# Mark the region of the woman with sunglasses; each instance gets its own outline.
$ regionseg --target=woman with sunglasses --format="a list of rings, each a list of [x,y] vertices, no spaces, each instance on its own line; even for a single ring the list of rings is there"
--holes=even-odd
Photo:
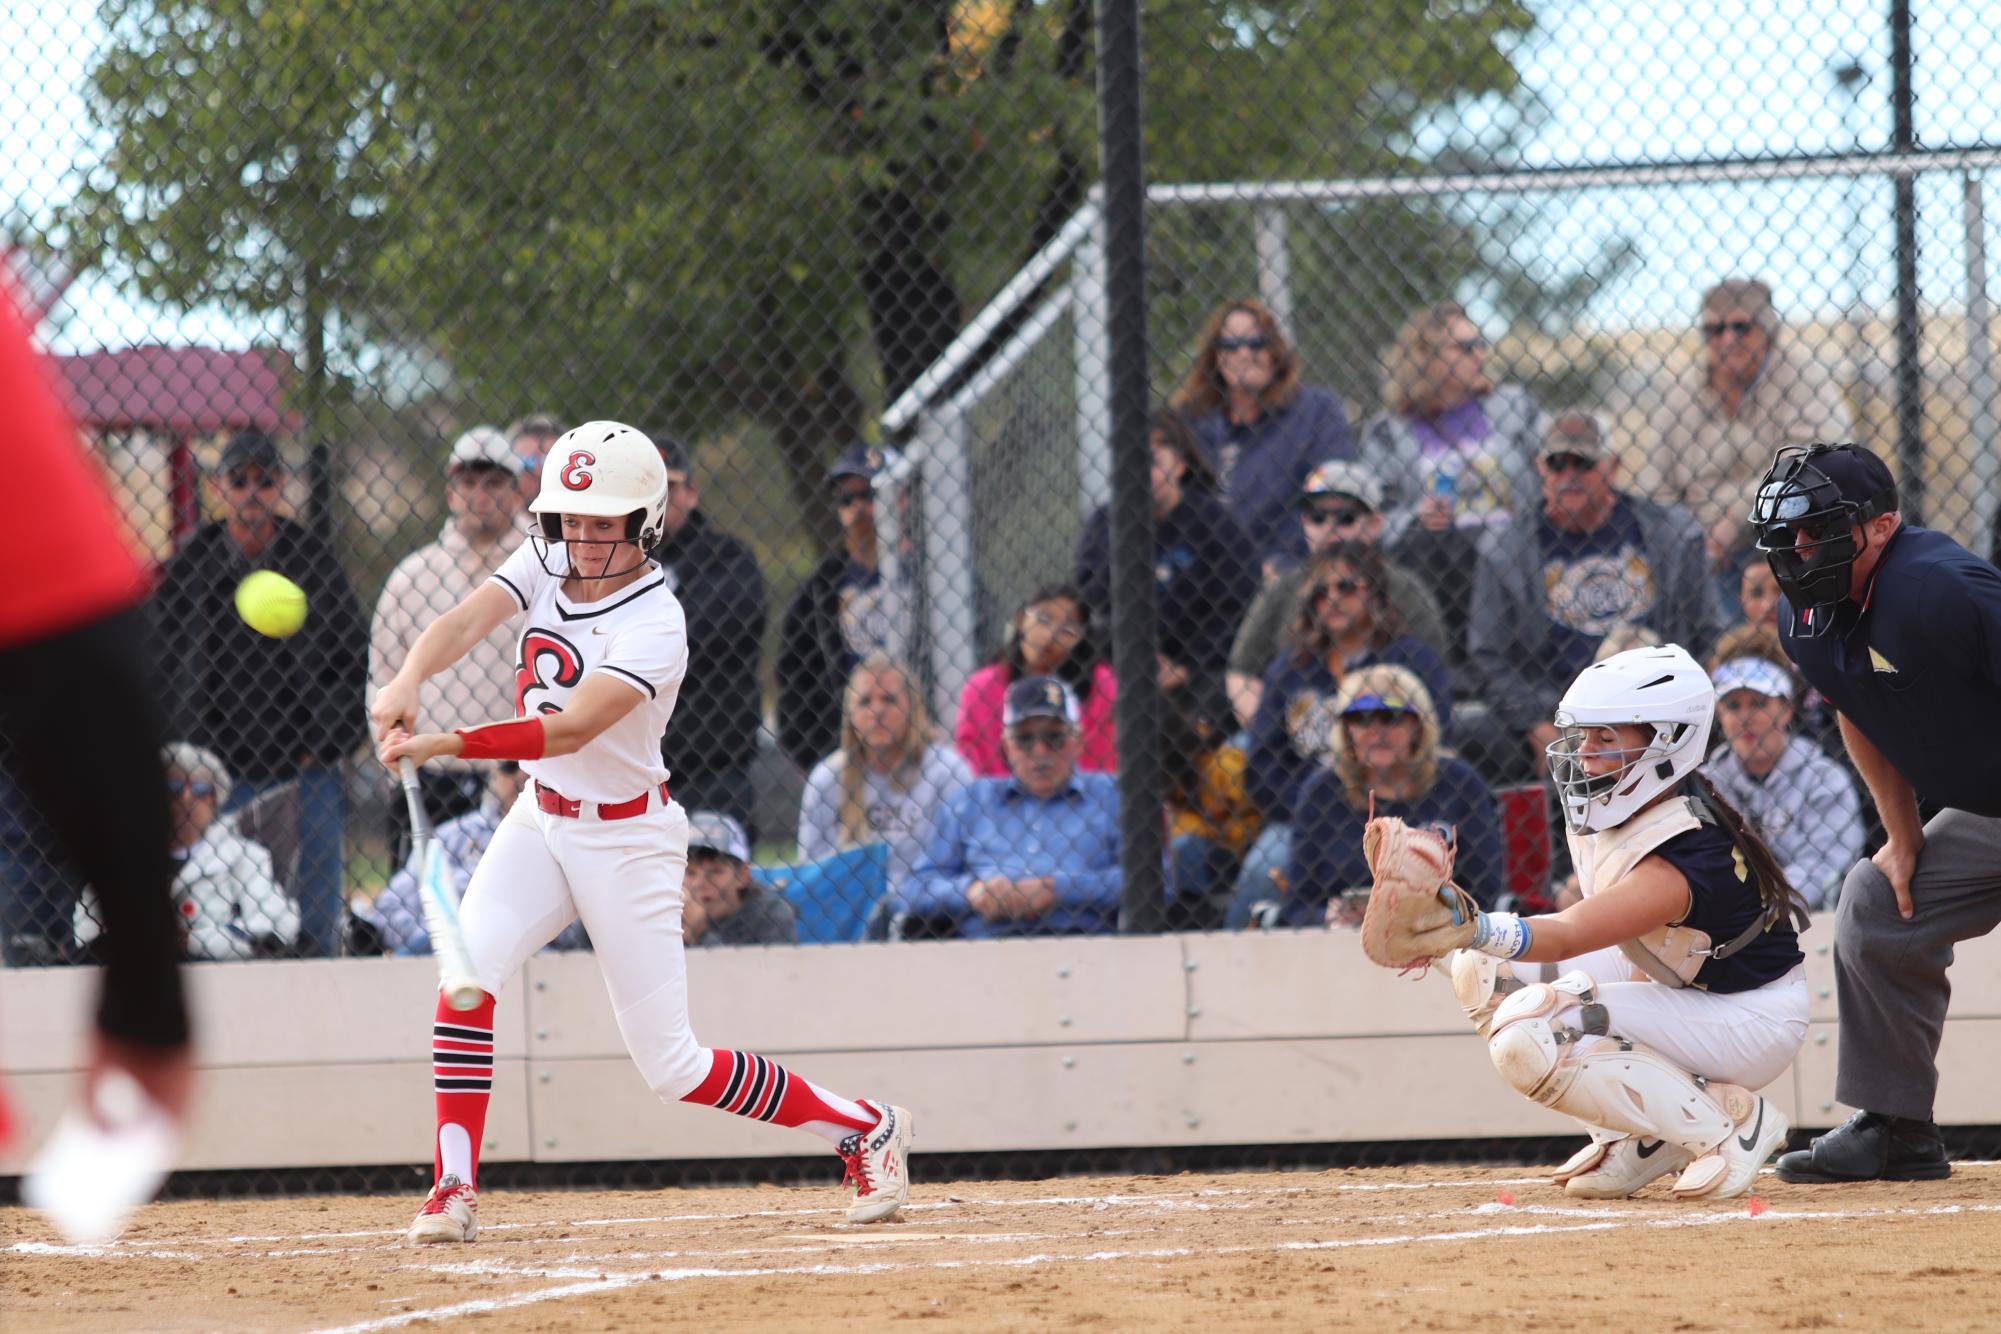
[[[1488,372],[1489,343],[1461,305],[1444,301],[1419,310],[1406,319],[1385,355],[1381,392],[1382,410],[1363,431],[1358,454],[1382,481],[1386,544],[1425,575],[1437,592],[1456,651],[1463,644],[1475,547],[1480,533],[1534,507],[1540,490],[1534,463],[1542,430],[1542,410],[1520,386],[1494,383]]]
[[[1243,927],[1249,905],[1272,896],[1274,873],[1281,875],[1292,850],[1295,803],[1305,782],[1330,758],[1335,704],[1343,678],[1359,668],[1385,662],[1409,669],[1424,683],[1442,732],[1449,734],[1453,697],[1450,673],[1436,653],[1408,633],[1400,611],[1387,599],[1384,561],[1378,549],[1359,542],[1338,542],[1308,563],[1288,652],[1266,672],[1263,695],[1249,730],[1247,785],[1268,823],[1245,859],[1228,925]]]
[[[1050,584],[1035,589],[1009,622],[1000,659],[974,672],[963,687],[954,738],[957,749],[976,777],[1001,777],[1010,773],[1003,742],[1004,701],[1011,683],[1034,677],[1056,677],[1070,687],[1080,704],[1082,747],[1078,768],[1092,772],[1116,771],[1116,731],[1112,712],[1117,693],[1116,676],[1110,664],[1098,657],[1083,593],[1072,584]]]
[[[1328,764],[1311,775],[1300,789],[1293,817],[1297,834],[1270,926],[1357,925],[1372,877],[1363,854],[1363,830],[1370,816],[1396,816],[1413,825],[1433,825],[1452,830],[1455,843],[1454,881],[1485,906],[1492,906],[1503,889],[1503,863],[1498,812],[1493,794],[1468,763],[1440,751],[1439,721],[1427,690],[1414,672],[1388,664],[1378,664],[1347,673],[1333,702]]]
[[[1186,422],[1169,409],[1154,418],[1150,439],[1158,650],[1157,683],[1168,696],[1193,696],[1206,706],[1223,700],[1223,679],[1233,637],[1258,587],[1259,572],[1243,530],[1214,494],[1215,478]],[[1077,559],[1077,580],[1094,615],[1104,622],[1111,616],[1111,543],[1109,505],[1094,511],[1085,524]]]
[[[1303,384],[1297,351],[1268,306],[1250,298],[1238,298],[1219,305],[1204,325],[1195,362],[1170,399],[1170,405],[1188,419],[1230,512],[1247,534],[1252,552],[1279,567],[1296,563],[1303,550],[1290,509],[1302,481],[1313,467],[1326,460],[1354,458],[1355,447],[1347,417],[1338,400],[1328,390]]]

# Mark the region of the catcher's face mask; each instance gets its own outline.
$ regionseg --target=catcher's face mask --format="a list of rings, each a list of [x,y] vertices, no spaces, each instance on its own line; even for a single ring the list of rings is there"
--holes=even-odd
[[[1836,483],[1813,462],[1832,449],[1827,445],[1781,448],[1759,487],[1750,518],[1757,535],[1757,544],[1794,613],[1794,634],[1814,638],[1831,629],[1836,608],[1849,595],[1852,566],[1867,544],[1860,525],[1883,509],[1843,498]]]

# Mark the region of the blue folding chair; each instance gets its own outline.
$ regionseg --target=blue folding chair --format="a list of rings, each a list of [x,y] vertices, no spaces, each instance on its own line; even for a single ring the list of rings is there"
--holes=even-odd
[[[868,919],[887,892],[887,845],[878,842],[803,864],[750,867],[751,877],[769,892],[778,893],[793,905],[797,920],[797,939],[800,944],[849,943],[861,940]]]

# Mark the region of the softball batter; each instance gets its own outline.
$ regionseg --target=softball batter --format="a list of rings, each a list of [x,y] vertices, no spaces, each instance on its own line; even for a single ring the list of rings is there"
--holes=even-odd
[[[1713,725],[1715,692],[1709,677],[1679,645],[1629,650],[1583,671],[1554,713],[1560,736],[1547,750],[1566,820],[1569,844],[1585,898],[1561,913],[1529,919],[1506,913],[1480,913],[1471,946],[1451,956],[1453,986],[1504,1078],[1521,1093],[1583,1122],[1593,1141],[1561,1167],[1555,1177],[1572,1196],[1621,1198],[1674,1171],[1678,1199],[1728,1199],[1748,1192],[1763,1161],[1787,1136],[1787,1118],[1754,1091],[1784,1073],[1805,1040],[1809,1001],[1793,919],[1805,911],[1770,851],[1698,773]]]
[[[688,664],[682,608],[647,553],[660,539],[669,482],[655,446],[637,429],[602,420],[577,427],[558,440],[543,464],[541,491],[531,505],[540,527],[486,583],[428,627],[371,708],[384,764],[446,756],[519,760],[534,786],[508,813],[471,880],[459,913],[468,954],[486,995],[473,1011],[452,1010],[439,998],[433,1041],[437,1119],[434,1187],[407,1235],[412,1243],[471,1241],[477,1232],[476,1163],[491,1088],[494,996],[526,959],[579,917],[590,934],[625,1043],[648,1083],[663,1099],[697,1103],[818,1134],[839,1150],[854,1188],[848,1219],[863,1222],[889,1218],[906,1199],[910,1115],[884,1102],[847,1100],[755,1054],[702,1047],[689,1029],[681,921],[688,832],[686,813],[670,799],[660,742]],[[442,734],[408,734],[399,720],[417,717],[421,686],[506,621],[523,614],[511,719]]]

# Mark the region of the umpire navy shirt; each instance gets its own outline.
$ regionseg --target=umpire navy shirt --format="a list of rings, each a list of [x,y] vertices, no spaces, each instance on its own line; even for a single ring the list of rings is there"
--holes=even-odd
[[[1804,677],[1867,737],[1920,796],[1936,804],[1990,817],[2001,817],[2001,571],[1941,533],[1905,524],[1892,536],[1861,605],[1849,600],[1838,605],[1832,630],[1817,638],[1795,637],[1790,605],[1781,605],[1780,619],[1782,644]]]

